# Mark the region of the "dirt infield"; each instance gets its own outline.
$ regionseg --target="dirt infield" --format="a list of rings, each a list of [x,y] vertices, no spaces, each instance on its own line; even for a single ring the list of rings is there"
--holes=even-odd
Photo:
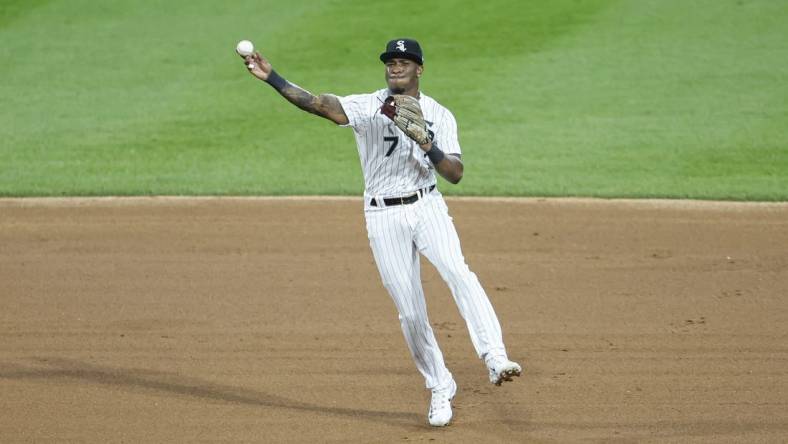
[[[491,386],[445,285],[426,261],[423,274],[432,323],[459,386],[453,425],[442,430],[428,427],[425,416],[429,397],[406,349],[393,305],[382,287],[367,243],[360,200],[354,199],[0,199],[0,442],[452,442],[780,442],[788,433],[788,205],[649,201],[449,199],[469,264],[480,278],[498,312],[511,357],[524,363],[525,376],[502,387]]]

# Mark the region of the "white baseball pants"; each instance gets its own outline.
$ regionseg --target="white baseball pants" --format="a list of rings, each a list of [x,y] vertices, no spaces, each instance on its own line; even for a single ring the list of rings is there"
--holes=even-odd
[[[440,193],[436,190],[414,203],[381,208],[366,205],[366,224],[371,248],[384,285],[395,303],[405,339],[418,369],[425,378],[428,389],[446,386],[453,377],[446,366],[429,321],[420,275],[419,253],[423,254],[436,268],[450,289],[461,315],[465,320],[474,347],[479,357],[483,358],[488,353],[495,355],[506,355],[500,325],[492,306],[476,275],[470,271],[462,253],[459,239],[446,205]]]

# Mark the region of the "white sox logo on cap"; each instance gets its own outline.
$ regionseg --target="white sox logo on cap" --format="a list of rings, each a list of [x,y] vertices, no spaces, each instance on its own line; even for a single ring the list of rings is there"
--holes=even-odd
[[[390,59],[399,58],[409,59],[421,65],[423,64],[423,57],[421,48],[419,44],[416,40],[405,38],[398,38],[387,41],[386,50],[380,56],[380,60],[385,63]]]

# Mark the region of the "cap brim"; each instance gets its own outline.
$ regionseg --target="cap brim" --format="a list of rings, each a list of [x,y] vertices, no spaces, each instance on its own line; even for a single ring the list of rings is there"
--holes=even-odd
[[[384,63],[391,59],[398,58],[408,59],[413,61],[423,66],[423,59],[415,54],[401,52],[397,51],[392,52],[385,52],[380,55],[380,60]]]

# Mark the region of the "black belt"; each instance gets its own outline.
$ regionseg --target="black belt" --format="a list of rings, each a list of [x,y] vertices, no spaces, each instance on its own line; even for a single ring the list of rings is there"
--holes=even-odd
[[[411,204],[417,201],[422,197],[435,189],[435,185],[431,185],[430,187],[426,187],[409,196],[393,198],[384,198],[382,199],[386,206],[394,206],[398,205]],[[370,204],[372,206],[378,207],[376,199],[372,197]]]

